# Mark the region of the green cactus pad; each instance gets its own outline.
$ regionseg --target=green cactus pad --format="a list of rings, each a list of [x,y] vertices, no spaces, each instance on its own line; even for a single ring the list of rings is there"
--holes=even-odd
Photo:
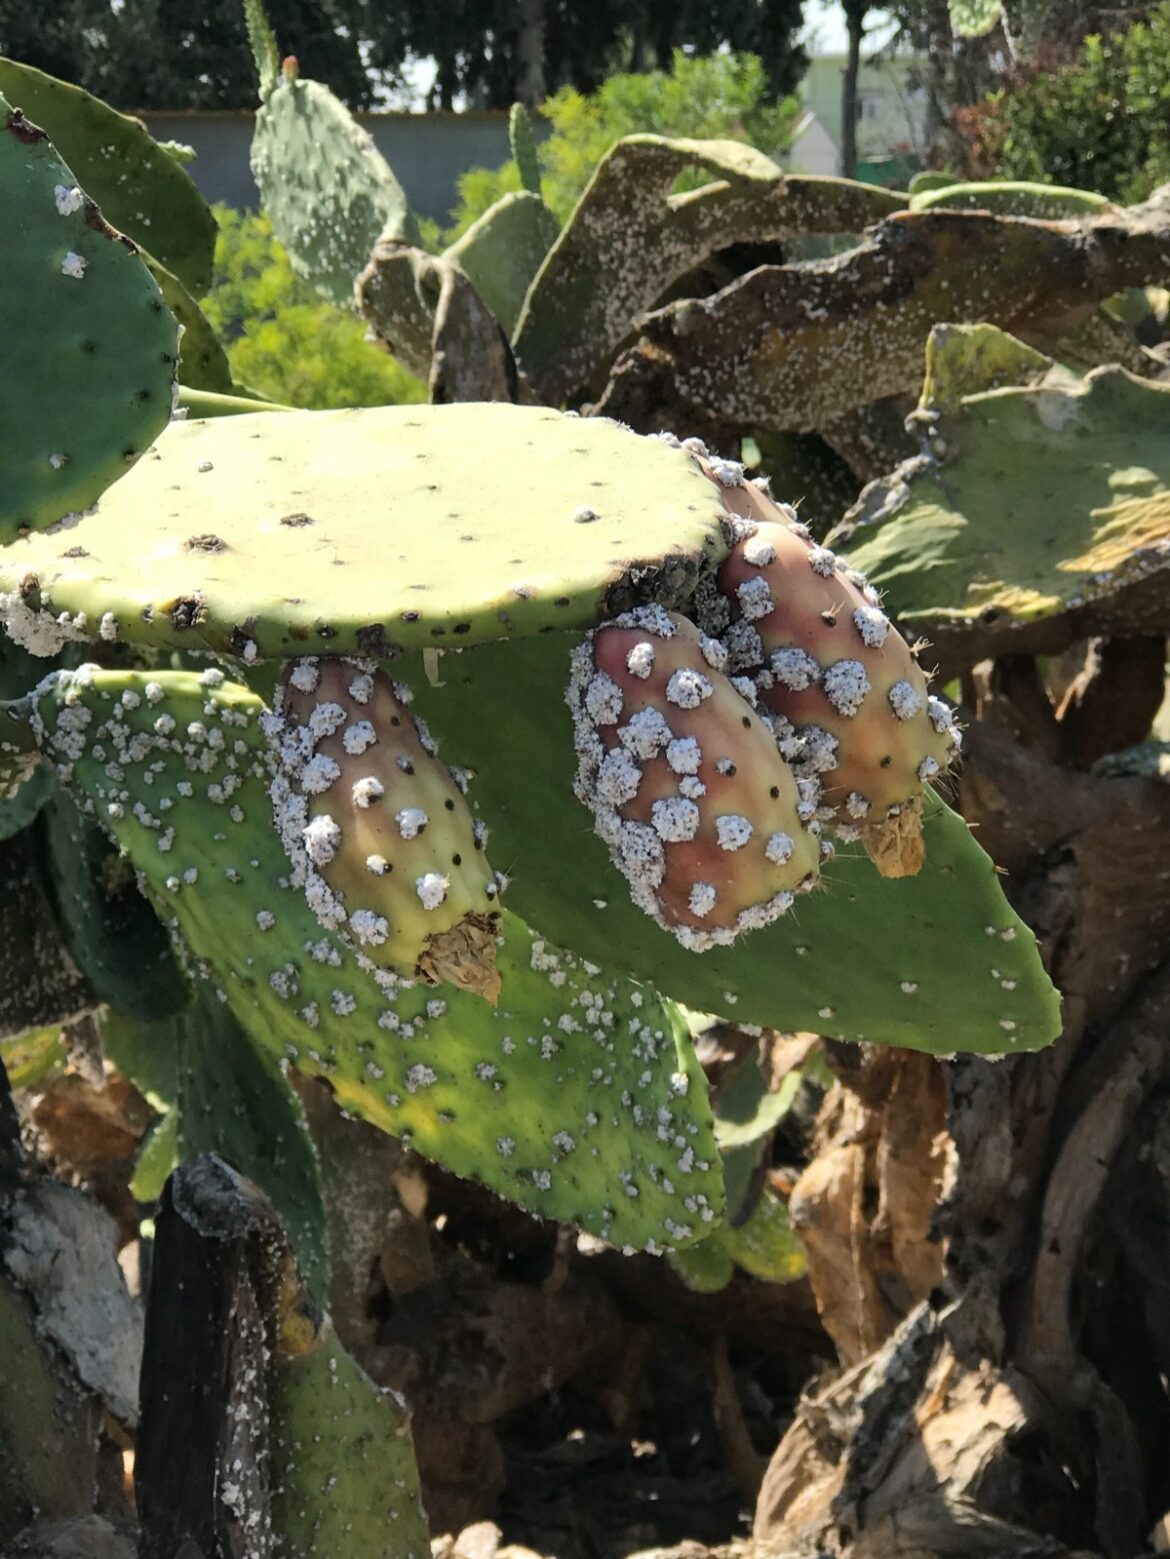
[[[226,353],[197,302],[179,278],[145,252],[142,259],[157,283],[167,305],[181,327],[178,378],[180,383],[195,389],[216,393],[231,393],[233,383]]]
[[[263,705],[246,689],[223,682],[221,673],[110,673],[93,667],[48,677],[38,692],[36,723],[63,779],[83,795],[129,855],[160,914],[187,942],[252,1038],[303,1071],[326,1078],[340,1103],[464,1177],[477,1179],[538,1214],[574,1222],[617,1243],[656,1248],[695,1240],[722,1209],[722,1183],[704,1082],[680,1014],[648,989],[561,952],[506,914],[499,959],[502,987],[497,1007],[448,986],[403,986],[382,971],[368,972],[315,918],[301,893],[288,885],[286,859],[271,821],[269,749],[259,726]]]
[[[318,1559],[322,1556],[393,1554],[394,1559],[430,1559],[431,1550],[405,1405],[393,1391],[375,1386],[341,1346],[327,1321],[324,1332],[310,1352],[274,1361],[270,1385],[271,1435],[272,1533],[282,1559]]]
[[[445,252],[443,259],[459,264],[506,333],[513,332],[530,286],[558,232],[557,219],[536,193],[524,192],[506,194],[487,211]]]
[[[0,842],[25,828],[33,819],[48,798],[51,790],[51,777],[39,760],[38,752],[20,705],[7,705],[3,700],[18,700],[33,687],[44,670],[33,657],[0,635]]]
[[[908,463],[867,490],[832,542],[885,593],[886,605],[910,628],[926,630],[944,652],[958,633],[968,634],[974,658],[1012,648],[1046,647],[1083,632],[1149,632],[1170,629],[1166,576],[1170,558],[1170,386],[1140,379],[1117,367],[1099,369],[1080,380],[1057,368],[1043,374],[1044,359],[988,327],[944,327],[931,334],[923,414],[931,419],[933,456]]]
[[[193,420],[226,416],[235,416],[263,412],[290,412],[294,408],[249,394],[239,393],[240,386],[233,386],[236,393],[223,394],[181,386],[177,398],[179,412],[185,411]]]
[[[71,797],[55,786],[43,816],[42,834],[47,870],[47,890],[66,946],[100,1001],[112,1005],[128,1017],[157,1021],[177,1013],[190,1002],[190,988],[177,966],[166,931],[136,888],[133,868],[118,852],[105,832],[80,815]]]
[[[939,208],[988,211],[1002,215],[1026,217],[1041,220],[1058,220],[1096,214],[1110,205],[1109,200],[1100,194],[1071,187],[1011,181],[985,181],[981,182],[957,183],[926,189],[912,195],[909,210],[924,211]]]
[[[395,663],[394,673],[415,688],[415,705],[444,748],[475,772],[473,802],[490,827],[489,850],[512,875],[505,902],[555,940],[608,967],[628,969],[697,1011],[722,1013],[741,1022],[950,1054],[961,1051],[994,1053],[1043,1047],[1059,1033],[1059,1000],[1041,966],[1033,935],[1006,902],[991,862],[959,817],[935,800],[925,810],[926,863],[917,877],[884,881],[854,846],[843,847],[821,872],[826,891],[803,896],[794,911],[732,947],[691,954],[643,915],[571,790],[574,758],[571,716],[562,695],[577,634],[491,644],[440,658],[429,668],[409,657]]]
[[[83,526],[0,553],[0,605],[25,641],[59,642],[58,616],[86,613],[86,623],[67,632],[108,633],[137,644],[227,652],[248,660],[316,653],[385,654],[395,645],[469,644],[506,635],[593,624],[607,610],[652,594],[668,603],[689,598],[699,577],[724,556],[720,499],[686,453],[599,419],[578,419],[540,408],[479,404],[229,417],[172,424],[151,454],[112,491]]]
[[[0,384],[0,425],[6,430],[3,477],[0,483],[0,541],[56,523],[72,512],[88,509],[164,427],[170,414],[177,330],[157,288],[132,245],[107,226],[45,134],[0,98],[0,186],[6,214],[5,273],[0,299],[0,337],[5,343],[5,371]]]
[[[261,192],[264,209],[295,270],[334,303],[344,307],[352,303],[354,283],[380,236],[389,236],[410,244],[419,242],[417,226],[398,181],[368,135],[326,86],[288,75],[274,86],[256,115],[251,167]]]
[[[149,1157],[144,1171],[153,1175],[154,1187],[146,1185],[141,1156],[136,1171],[139,1199],[152,1199],[175,1164],[214,1152],[262,1189],[275,1206],[294,1247],[301,1272],[314,1295],[322,1302],[328,1290],[327,1234],[319,1167],[299,1100],[271,1054],[256,1045],[206,981],[196,981],[193,1001],[184,1013],[164,1021],[135,1020],[117,1008],[108,1009],[102,1023],[103,1054],[148,1097],[154,1109],[166,1112],[143,1150],[157,1160],[152,1169]]]
[[[84,190],[99,204],[107,221],[153,255],[197,298],[207,291],[211,283],[217,226],[209,208],[188,172],[162,147],[153,140],[140,120],[118,112],[82,89],[26,65],[0,57],[0,94],[46,132]]]
[[[687,1286],[698,1292],[715,1292],[725,1287],[738,1267],[760,1281],[775,1283],[790,1282],[802,1277],[808,1269],[803,1245],[791,1225],[785,1204],[769,1189],[765,1189],[746,1219],[734,1227],[723,1223],[706,1241],[669,1254],[670,1264]]]
[[[964,396],[1035,383],[1054,367],[1053,359],[993,325],[981,323],[972,325],[941,325],[934,327],[928,339],[924,382],[918,410],[928,422],[934,413],[948,413],[959,408]]]
[[[540,195],[540,173],[531,118],[525,106],[517,101],[512,106],[509,117],[509,137],[512,154],[520,175],[522,188],[529,193]]]
[[[514,339],[518,361],[543,401],[560,403],[585,384],[630,332],[637,316],[654,304],[668,286],[713,253],[736,242],[777,240],[801,234],[854,232],[905,207],[907,198],[872,186],[834,178],[788,176],[765,155],[736,141],[671,139],[638,134],[618,141],[603,158],[531,287]],[[685,195],[670,194],[679,176],[691,170],[707,175],[711,182]]]

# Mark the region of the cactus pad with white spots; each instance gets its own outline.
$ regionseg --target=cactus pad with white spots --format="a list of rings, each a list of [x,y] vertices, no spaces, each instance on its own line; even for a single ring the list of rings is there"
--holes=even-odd
[[[0,292],[0,339],[4,344],[4,371],[0,379],[0,425],[4,430],[3,484],[0,493],[0,543],[87,510],[134,462],[169,421],[177,356],[178,328],[133,244],[109,227],[43,131],[0,96],[0,193],[5,213],[4,284]],[[18,563],[0,584],[0,623],[18,606],[22,571]],[[107,604],[95,610],[91,629],[96,637]]]
[[[211,673],[82,670],[47,677],[37,693],[35,719],[43,750],[63,780],[123,846],[157,910],[256,1041],[300,1070],[327,1079],[343,1107],[406,1140],[456,1174],[477,1180],[539,1215],[575,1223],[620,1245],[659,1248],[696,1240],[722,1211],[722,1180],[703,1080],[681,1014],[648,987],[602,970],[539,939],[516,917],[504,914],[498,960],[502,983],[496,1008],[452,986],[405,985],[322,927],[289,876],[288,863],[271,822],[273,759],[259,723],[264,707],[254,694]],[[174,731],[160,736],[153,724],[161,710],[173,716]],[[163,817],[174,835],[162,851]],[[256,916],[265,911],[274,918],[260,930]],[[146,686],[162,690],[152,704]]]

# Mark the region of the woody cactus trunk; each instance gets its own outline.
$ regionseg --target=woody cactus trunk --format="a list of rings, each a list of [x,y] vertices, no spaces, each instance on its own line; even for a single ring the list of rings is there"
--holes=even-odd
[[[21,1103],[81,1070],[135,1085],[153,1123],[115,1205],[137,1243],[141,1208],[154,1214],[144,1338],[110,1255],[93,1284],[142,1374],[140,1394],[77,1327],[37,1249],[68,1247],[95,1209],[4,1130],[0,1353],[40,1415],[35,1448],[0,1414],[3,1543],[33,1516],[104,1519],[113,1498],[74,1445],[136,1444],[139,1551],[262,1552],[415,1555],[435,1531],[492,1513],[512,1409],[616,1370],[601,1397],[630,1434],[650,1336],[707,1327],[718,1441],[768,1553],[1134,1555],[1170,1509],[1165,1373],[1166,1055],[1165,572],[1170,551],[1170,389],[1151,323],[1170,264],[1168,192],[1131,211],[1064,194],[1057,216],[1023,186],[920,202],[843,180],[795,178],[740,144],[631,137],[612,148],[561,231],[539,198],[539,151],[517,115],[525,184],[441,257],[424,253],[401,186],[339,102],[280,55],[257,0],[247,3],[261,86],[254,164],[267,207],[299,269],[430,380],[432,406],[303,413],[215,396],[215,418],[199,418],[204,226],[197,197],[100,103],[9,64],[0,101],[0,179],[10,203],[0,321],[19,354],[9,479],[0,490],[0,857],[8,887],[1,1028]],[[744,1412],[745,1336],[806,1338],[778,1440]],[[142,172],[120,234],[99,213],[122,186],[85,147],[118,131]],[[547,1238],[548,1270],[525,1286],[506,1272]],[[473,1335],[491,1363],[442,1384]],[[833,261],[801,258],[823,236],[854,239]],[[491,1237],[516,1247],[485,1277]]]

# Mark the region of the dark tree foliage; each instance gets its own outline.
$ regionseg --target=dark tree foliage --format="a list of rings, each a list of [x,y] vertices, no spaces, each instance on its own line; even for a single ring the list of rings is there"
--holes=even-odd
[[[30,6],[20,0],[0,0],[0,52],[76,83],[124,108],[251,108],[256,102],[256,74],[247,40],[240,0],[128,0],[116,7],[107,0],[59,0],[47,7]],[[325,82],[353,108],[371,105],[375,87],[362,64],[358,39],[346,26],[350,0],[268,0],[267,8],[282,52],[305,60],[306,72]]]
[[[668,68],[676,46],[707,52],[723,45],[760,55],[777,98],[792,90],[805,68],[806,58],[795,42],[803,0],[526,0],[270,0],[266,5],[282,53],[297,55],[304,74],[325,82],[352,108],[371,107],[382,87],[400,84],[411,59],[434,58],[438,70],[429,107],[452,108],[461,97],[480,107],[505,108],[520,95],[535,45],[543,57],[543,85],[550,92],[565,84],[592,92],[611,70]],[[0,0],[0,52],[60,75],[126,108],[250,108],[256,101],[255,78],[239,0],[122,0],[56,0],[48,7],[30,7],[25,0]]]

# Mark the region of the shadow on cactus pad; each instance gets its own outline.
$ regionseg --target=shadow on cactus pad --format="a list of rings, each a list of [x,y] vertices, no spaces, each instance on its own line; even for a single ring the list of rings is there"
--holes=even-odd
[[[887,606],[909,627],[927,632],[949,665],[1006,653],[1054,650],[1091,633],[1131,637],[1170,629],[1170,437],[1170,385],[1149,382],[1116,367],[1099,368],[1081,379],[991,326],[937,326],[930,337],[925,394],[916,415],[928,451],[867,488],[830,540],[883,591]]]

